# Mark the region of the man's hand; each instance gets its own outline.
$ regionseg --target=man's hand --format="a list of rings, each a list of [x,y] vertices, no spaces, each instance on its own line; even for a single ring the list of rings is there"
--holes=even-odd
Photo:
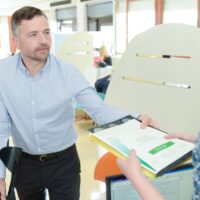
[[[4,178],[0,178],[0,194],[1,200],[6,200],[6,186],[5,179]]]
[[[147,128],[145,127],[150,126],[154,128],[159,128],[159,127],[156,121],[155,121],[146,115],[140,115],[139,119],[141,122],[141,128]]]

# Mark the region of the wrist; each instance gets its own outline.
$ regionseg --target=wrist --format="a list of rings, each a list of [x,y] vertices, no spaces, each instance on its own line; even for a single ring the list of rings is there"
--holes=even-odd
[[[142,170],[140,171],[138,171],[134,173],[130,176],[128,177],[133,177],[133,182],[137,181],[138,180],[146,179],[145,175],[143,174]]]
[[[147,181],[147,179],[143,173],[142,172],[140,173],[141,172],[138,173],[133,175],[132,177],[134,177],[129,181],[133,182],[131,183],[136,186],[136,185],[141,184]]]
[[[197,141],[197,136],[193,136],[193,140],[190,142],[196,143]]]

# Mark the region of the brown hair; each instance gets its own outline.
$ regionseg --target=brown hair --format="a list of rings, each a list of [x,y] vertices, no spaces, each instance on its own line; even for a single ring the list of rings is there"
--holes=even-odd
[[[22,20],[30,20],[34,18],[36,16],[44,16],[47,20],[47,17],[42,10],[39,9],[34,7],[28,6],[27,6],[20,8],[21,9],[15,11],[12,16],[11,21],[11,29],[14,36],[18,35],[17,34],[16,32],[18,25],[20,25]]]

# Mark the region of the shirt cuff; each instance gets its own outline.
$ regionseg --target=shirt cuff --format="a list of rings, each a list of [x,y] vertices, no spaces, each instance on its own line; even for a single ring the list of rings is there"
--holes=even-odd
[[[135,118],[138,119],[140,119],[138,118],[142,115],[138,113],[131,113],[130,115]]]

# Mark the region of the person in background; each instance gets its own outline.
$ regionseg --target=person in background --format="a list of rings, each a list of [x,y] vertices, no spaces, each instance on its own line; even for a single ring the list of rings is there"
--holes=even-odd
[[[102,67],[112,66],[112,59],[110,55],[108,53],[106,46],[103,45],[99,50],[100,55],[102,59],[102,61],[98,62],[97,63],[97,67],[103,68]],[[95,83],[95,87],[98,93],[101,93],[105,95],[107,91],[108,86],[110,82],[111,76],[111,74],[107,75],[107,76],[97,79]]]
[[[100,56],[102,60],[102,61],[97,62],[97,67],[101,67],[112,66],[112,59],[108,52],[108,51],[105,45],[104,45],[100,47],[99,52]]]
[[[13,40],[20,51],[16,54],[0,61],[0,148],[6,147],[9,136],[11,135],[15,146],[24,149],[19,162],[15,184],[18,194],[20,200],[45,200],[45,189],[48,189],[51,200],[78,200],[80,197],[80,174],[81,170],[79,158],[76,148],[77,133],[74,128],[75,112],[75,100],[89,115],[98,124],[105,124],[131,114],[116,108],[105,104],[98,96],[95,90],[75,67],[70,64],[58,59],[50,53],[51,41],[51,32],[46,15],[40,9],[29,6],[25,6],[15,11],[12,16],[11,21],[11,28],[13,35]],[[6,200],[5,166],[0,161],[0,194],[1,200]],[[156,122],[145,115],[139,115],[136,113],[131,113],[142,121],[141,127],[144,128],[148,125],[156,127]]]
[[[117,159],[117,164],[119,168],[120,168],[122,172],[130,181],[138,192],[142,199],[145,200],[165,200],[164,198],[158,191],[148,180],[144,175],[141,168],[140,164],[136,156],[135,150],[131,150],[128,160],[123,160]],[[191,135],[184,133],[173,133],[166,136],[164,137],[169,139],[172,138],[179,138],[185,140],[189,142],[196,143],[196,145],[193,151],[193,158],[194,172],[193,181],[194,189],[193,200],[199,200],[200,198],[200,132],[198,136]]]

